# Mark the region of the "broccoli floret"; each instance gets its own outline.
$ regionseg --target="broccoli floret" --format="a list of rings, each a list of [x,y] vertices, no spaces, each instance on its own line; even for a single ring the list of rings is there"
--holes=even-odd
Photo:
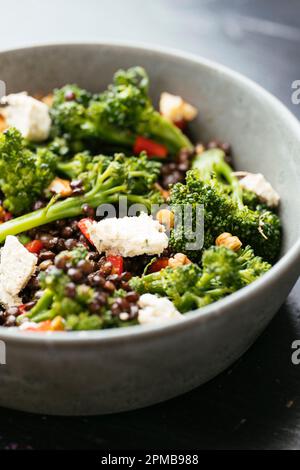
[[[82,196],[70,197],[58,202],[50,203],[48,207],[39,210],[11,220],[0,225],[0,242],[4,240],[7,235],[15,235],[31,229],[60,219],[74,217],[82,214],[82,208],[85,203],[95,208],[103,204],[117,204],[121,196],[126,196],[128,204],[140,204],[150,211],[152,203],[159,204],[163,202],[159,190],[154,188],[154,183],[158,177],[160,164],[152,160],[148,160],[145,155],[138,157],[126,157],[122,154],[117,154],[113,158],[102,156],[95,157],[87,166],[85,171],[77,176],[84,182],[85,193]]]
[[[18,317],[18,323],[25,319],[35,322],[39,322],[47,320],[51,320],[57,316],[60,316],[66,320],[66,325],[72,322],[69,317],[78,317],[78,323],[82,323],[82,316],[85,318],[90,316],[88,308],[90,303],[93,301],[95,293],[93,288],[84,284],[76,285],[72,298],[66,296],[67,285],[71,283],[70,277],[62,270],[52,266],[51,269],[41,273],[39,277],[40,286],[44,291],[42,296],[31,310]],[[102,323],[99,315],[98,326],[100,328]],[[78,324],[75,329],[86,329],[84,328],[78,328]],[[73,255],[76,257],[78,253]],[[85,324],[89,323],[86,320]],[[95,323],[92,319],[94,325]]]
[[[83,245],[79,245],[73,249],[74,250],[62,252],[57,256],[57,261],[61,257],[68,258],[68,264],[65,270],[53,266],[45,271],[41,272],[38,278],[40,287],[43,293],[37,303],[30,311],[26,312],[18,317],[18,324],[28,321],[38,323],[60,317],[64,319],[64,328],[67,330],[89,330],[94,329],[109,328],[117,326],[123,327],[137,323],[137,318],[128,318],[128,320],[122,320],[116,315],[112,315],[112,307],[117,298],[124,298],[129,292],[120,289],[115,291],[110,294],[106,292],[102,292],[84,283],[76,284],[72,281],[67,271],[71,267],[78,267],[78,263],[82,260],[88,260],[88,251]],[[102,301],[99,305],[99,294],[102,295]]]
[[[124,154],[115,154],[114,161],[122,163],[122,170],[127,176],[127,182],[129,191],[133,194],[143,194],[149,192],[159,177],[161,167],[161,163],[154,160],[148,160],[146,153],[141,153],[139,157],[135,157],[125,158]],[[76,155],[72,160],[58,164],[59,171],[71,179],[81,179],[86,190],[91,189],[97,179],[98,175],[103,173],[113,161],[112,157],[102,155],[91,157],[87,151]]]
[[[93,95],[89,92],[81,88],[75,84],[68,84],[59,89],[55,89],[54,91],[53,104],[53,108],[61,104],[68,103],[72,104],[74,102],[81,105],[86,106],[88,105]]]
[[[210,181],[212,177],[216,178],[220,187],[222,187],[225,193],[230,194],[240,207],[243,207],[243,191],[239,183],[238,179],[234,176],[231,168],[225,160],[225,153],[221,149],[213,148],[202,153],[194,158],[192,165],[192,168],[197,170],[199,177],[202,181]]]
[[[108,89],[100,94],[91,96],[84,91],[73,85],[71,94],[66,93],[70,86],[68,85],[62,89],[55,91],[51,114],[53,122],[54,134],[65,134],[74,139],[94,139],[127,147],[132,147],[137,135],[147,136],[167,146],[170,153],[176,153],[182,148],[192,148],[190,141],[173,123],[163,117],[154,109],[148,94],[149,82],[148,77],[144,69],[140,67],[134,67],[125,71],[120,69],[114,76],[113,84],[109,85]]]
[[[19,131],[14,128],[10,128],[4,133],[0,135],[0,190],[5,194],[4,207],[15,215],[18,215],[27,211],[31,208],[33,204],[42,194],[53,178],[56,165],[56,157],[50,150],[43,148],[38,148],[35,153],[26,148]]]
[[[194,158],[192,165],[192,169],[197,169],[199,177],[202,181],[209,181],[212,177],[217,180],[219,187],[222,187],[224,193],[230,195],[237,203],[240,208],[247,206],[253,210],[264,210],[269,208],[266,205],[261,203],[257,194],[240,186],[238,178],[234,174],[232,169],[226,161],[226,155],[221,149],[213,148],[202,153]]]
[[[270,264],[255,256],[252,249],[248,246],[244,249],[240,249],[238,253],[224,247],[216,247],[214,246],[204,251],[201,263],[201,268],[194,264],[182,266],[173,269],[169,267],[155,273],[133,278],[130,282],[131,287],[138,292],[142,294],[147,292],[162,296],[167,296],[174,304],[177,309],[183,313],[193,309],[202,307],[220,299],[236,291],[257,279],[271,268]]]
[[[173,302],[176,308],[181,311],[185,311],[194,308],[194,300],[191,301],[191,292],[201,275],[201,269],[195,264],[191,264],[173,269],[168,267],[157,272],[142,276],[143,277],[135,277],[131,279],[130,284],[133,290],[134,290],[141,294],[148,293],[156,294],[162,296],[168,296]]]
[[[270,264],[264,261],[259,257],[255,256],[252,249],[249,245],[244,249],[240,249],[237,253],[225,247],[218,247],[214,246],[204,251],[202,258],[202,264],[203,272],[201,277],[196,284],[195,291],[201,298],[198,302],[197,306],[207,305],[228,295],[251,283],[257,279],[271,268]]]
[[[243,201],[244,205],[248,206],[250,210],[255,210],[258,208],[262,207],[262,206],[258,197],[257,194],[252,191],[246,190],[247,189],[243,189]],[[267,209],[267,206],[264,206],[265,209]]]
[[[67,316],[66,321],[66,330],[73,330],[77,331],[84,330],[94,330],[101,329],[103,325],[103,321],[102,320],[99,316],[95,314],[91,315],[87,313],[81,313],[78,315],[71,314]]]
[[[57,171],[64,176],[68,177],[71,181],[72,180],[78,179],[81,174],[86,170],[88,164],[92,161],[92,157],[88,151],[84,151],[77,154],[71,159],[67,161],[58,162],[57,167]]]
[[[256,254],[271,262],[275,260],[279,253],[281,242],[281,225],[279,217],[274,213],[262,206],[257,206],[255,211],[243,203],[243,192],[239,189],[238,181],[234,176],[231,169],[225,162],[221,152],[212,152],[212,162],[209,158],[209,152],[207,152],[201,165],[201,155],[195,164],[196,168],[188,172],[185,185],[180,183],[174,185],[171,191],[170,204],[176,214],[186,205],[192,207],[193,214],[191,228],[182,226],[176,226],[171,235],[170,244],[174,251],[187,253],[190,259],[198,261],[201,255],[201,250],[187,251],[188,244],[193,238],[193,233],[197,230],[195,212],[197,207],[202,204],[204,208],[204,249],[213,245],[217,236],[224,232],[230,232],[239,237],[243,244],[252,246]]]
[[[250,246],[246,246],[244,249],[240,249],[238,253],[239,260],[240,266],[240,274],[243,284],[243,285],[247,285],[259,278],[262,275],[268,271],[271,267],[271,265],[260,257],[254,255],[254,251]]]
[[[75,266],[81,261],[86,259],[88,255],[88,252],[87,247],[81,244],[76,245],[71,251],[66,250],[59,253],[56,258],[58,259],[67,257],[68,258],[68,262],[71,266]]]

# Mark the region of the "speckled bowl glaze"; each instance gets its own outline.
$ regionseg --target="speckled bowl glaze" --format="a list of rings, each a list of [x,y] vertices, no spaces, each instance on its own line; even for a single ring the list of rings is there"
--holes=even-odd
[[[144,66],[150,74],[152,96],[156,102],[161,91],[166,90],[183,96],[199,108],[199,116],[192,126],[193,133],[199,139],[219,138],[232,143],[237,168],[265,174],[282,197],[281,210],[284,228],[284,239],[281,259],[263,278],[227,298],[200,310],[186,314],[183,321],[159,327],[137,327],[84,333],[62,333],[42,334],[26,333],[0,328],[0,339],[6,342],[6,365],[0,365],[0,406],[40,413],[67,415],[89,415],[130,410],[163,401],[193,389],[217,375],[245,352],[270,321],[290,291],[300,273],[299,179],[300,171],[300,127],[298,122],[286,108],[266,91],[242,76],[219,65],[191,55],[159,49],[115,44],[75,44],[34,47],[0,53],[0,79],[6,82],[8,92],[27,90],[32,93],[47,93],[54,87],[73,81],[95,92],[105,86],[116,69],[138,64]]]

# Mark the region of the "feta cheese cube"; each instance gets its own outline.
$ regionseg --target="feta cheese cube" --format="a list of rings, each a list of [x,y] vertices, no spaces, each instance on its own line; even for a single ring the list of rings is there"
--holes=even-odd
[[[12,126],[17,128],[25,138],[27,138],[32,141],[42,141],[47,139],[49,135],[51,126],[51,120],[49,114],[49,109],[46,104],[30,96],[29,97],[25,91],[20,93],[7,95],[0,100],[1,104],[6,105],[1,111],[1,113],[4,117],[8,126]]]
[[[190,104],[184,101],[182,97],[178,96],[165,92],[161,94],[159,107],[161,114],[173,122],[179,122],[183,120],[186,121],[190,121],[194,119],[198,113],[196,108]]]
[[[34,273],[37,263],[37,257],[26,249],[19,241],[17,237],[13,236],[8,236],[3,248],[1,249],[0,270],[0,303],[7,307],[20,304],[22,300],[17,296],[27,284]]]
[[[277,207],[279,204],[280,198],[279,194],[275,191],[271,185],[265,178],[262,174],[245,173],[243,178],[240,180],[240,184],[243,188],[253,192],[257,195],[262,202],[266,204],[270,207]]]
[[[141,296],[138,302],[140,308],[138,316],[138,320],[140,324],[158,324],[169,321],[177,320],[181,320],[182,316],[169,299],[165,297],[159,297],[155,295],[147,293]]]
[[[8,293],[2,285],[0,283],[0,305],[2,305],[6,308],[8,308],[14,306],[18,306],[22,304],[22,302],[21,298],[17,295],[14,296]]]
[[[98,251],[116,255],[120,255],[124,257],[131,257],[146,254],[150,255],[161,254],[168,245],[168,238],[165,233],[165,227],[151,217],[142,212],[141,215],[133,217],[115,218],[108,218],[98,222],[91,223],[88,231],[91,239]]]

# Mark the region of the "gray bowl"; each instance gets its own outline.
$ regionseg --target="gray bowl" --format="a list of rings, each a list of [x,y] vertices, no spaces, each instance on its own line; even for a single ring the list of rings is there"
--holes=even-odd
[[[199,108],[199,116],[192,126],[195,137],[202,140],[213,138],[229,141],[233,146],[237,168],[265,174],[282,197],[281,211],[284,227],[284,240],[281,259],[263,278],[227,298],[200,310],[186,314],[184,321],[161,327],[137,327],[84,333],[59,333],[45,334],[23,333],[1,328],[0,337],[6,344],[7,365],[0,366],[0,406],[40,413],[68,415],[88,415],[130,410],[163,401],[188,391],[214,377],[244,353],[270,321],[291,290],[300,272],[299,182],[300,164],[300,125],[287,109],[271,95],[246,78],[219,65],[191,55],[162,50],[113,44],[75,44],[35,47],[0,53],[0,79],[6,81],[8,92],[27,90],[32,93],[46,93],[54,87],[73,81],[95,92],[105,86],[116,69],[138,64],[144,66],[150,74],[153,99],[157,100],[161,91],[166,90],[183,96]]]

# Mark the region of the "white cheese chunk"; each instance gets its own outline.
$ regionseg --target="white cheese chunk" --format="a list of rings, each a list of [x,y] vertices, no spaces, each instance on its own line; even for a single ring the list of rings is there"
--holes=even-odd
[[[6,308],[8,308],[14,306],[18,306],[22,304],[22,299],[17,295],[14,296],[8,293],[2,285],[0,283],[0,305],[2,305]]]
[[[165,227],[151,217],[142,212],[141,215],[133,217],[115,218],[108,218],[98,222],[92,222],[88,228],[90,237],[95,246],[100,253],[104,252],[115,255],[120,255],[124,257],[132,257],[145,254],[152,255],[161,254],[168,245],[168,238],[165,233]]]
[[[24,137],[32,141],[42,141],[47,139],[50,133],[51,121],[49,114],[49,109],[46,104],[30,96],[28,96],[26,92],[21,92],[23,93],[11,94],[6,96],[1,99],[0,103],[6,106],[1,110],[1,114],[5,117],[6,123],[10,126],[16,127]]]
[[[138,316],[138,320],[140,324],[159,324],[164,322],[182,319],[182,316],[169,299],[165,297],[159,297],[155,295],[147,293],[141,296],[138,302],[140,308]]]
[[[34,273],[37,263],[37,257],[26,249],[15,236],[8,236],[3,248],[1,249],[0,272],[0,303],[6,307],[20,304],[21,300],[18,295],[28,282]]]
[[[186,121],[190,121],[194,119],[198,113],[196,108],[190,104],[184,101],[182,97],[170,94],[164,91],[161,95],[160,100],[159,107],[161,114],[170,120],[174,122],[182,121],[182,120]]]
[[[245,189],[249,190],[255,193],[259,198],[259,199],[270,207],[277,207],[279,204],[280,198],[278,194],[271,185],[265,178],[262,174],[258,173],[259,174],[247,173],[240,181],[240,185]]]

